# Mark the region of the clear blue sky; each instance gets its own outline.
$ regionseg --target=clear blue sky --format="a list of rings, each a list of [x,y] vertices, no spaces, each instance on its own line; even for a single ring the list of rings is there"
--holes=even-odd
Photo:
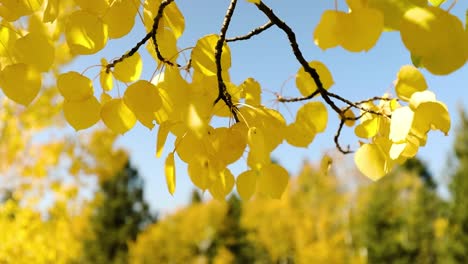
[[[286,22],[295,30],[299,44],[307,60],[319,60],[328,66],[336,83],[331,89],[336,93],[351,100],[361,100],[389,92],[394,93],[392,83],[400,67],[411,62],[409,54],[401,42],[399,32],[385,32],[375,47],[367,53],[349,53],[340,48],[336,48],[323,51],[314,45],[312,35],[323,11],[334,8],[334,0],[302,1],[271,0],[266,2]],[[273,27],[263,34],[245,42],[234,43],[230,46],[232,54],[232,66],[230,73],[234,83],[239,84],[248,77],[253,77],[262,84],[262,88],[277,92],[285,81],[297,72],[299,65],[293,56],[287,40],[283,32]],[[153,209],[164,212],[173,211],[188,201],[190,192],[193,187],[186,172],[185,166],[177,166],[177,192],[172,196],[167,192],[163,168],[164,158],[159,159],[155,158],[155,147],[157,128],[152,131],[138,124],[135,128],[121,137],[118,144],[129,150],[132,162],[144,177],[146,182],[145,194]],[[218,33],[229,1],[213,0],[181,1],[175,0],[186,18],[186,29],[178,44],[180,48],[194,46],[197,39],[206,34]],[[435,92],[439,100],[444,101],[450,110],[453,126],[458,122],[457,105],[461,104],[468,109],[468,66],[465,66],[449,76],[434,76],[424,71],[430,90]],[[334,148],[333,139],[339,120],[330,110],[329,125],[325,133],[318,135],[308,149],[295,148],[283,144],[272,154],[293,175],[297,173],[304,159],[318,160],[323,152]],[[434,174],[440,178],[444,173],[446,157],[453,142],[452,134],[446,137],[439,132],[433,132],[429,134],[428,145],[419,151],[419,157],[426,161]],[[252,5],[243,0],[239,1],[227,36],[241,35],[267,22],[267,18]],[[131,35],[121,40],[110,42],[107,48],[97,56],[83,58],[73,65],[74,70],[80,71],[90,65],[98,64],[101,55],[109,60],[120,55],[128,49],[145,34],[141,22],[137,19],[136,26]],[[145,52],[143,78],[149,79],[155,68],[154,63]],[[468,8],[468,1],[459,1],[452,12],[465,22],[465,12]],[[358,140],[350,129],[346,129],[341,138],[342,143],[356,146]],[[294,79],[283,88],[283,95],[297,95]],[[272,107],[270,93],[263,93],[263,103]],[[246,168],[242,161],[238,166],[234,166],[233,171],[235,175]],[[290,122],[291,116],[283,105],[279,109]],[[338,0],[339,9],[344,11],[346,7],[344,0]],[[287,105],[292,110],[296,109],[300,104]]]

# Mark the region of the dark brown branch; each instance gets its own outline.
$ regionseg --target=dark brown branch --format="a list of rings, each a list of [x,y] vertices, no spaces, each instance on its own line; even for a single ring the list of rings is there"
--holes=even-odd
[[[119,58],[114,60],[110,63],[105,66],[106,70],[106,73],[109,73],[111,69],[115,67],[115,65],[132,56],[138,51],[138,49],[150,39],[152,35],[152,32],[148,32],[145,37],[141,40],[129,51],[123,55]]]
[[[254,29],[250,32],[245,35],[235,37],[226,39],[226,42],[231,42],[243,40],[247,40],[254,36],[259,34],[268,29],[272,26],[275,25],[270,21],[263,25]]]
[[[280,102],[285,103],[290,102],[294,102],[305,101],[310,99],[314,97],[318,94],[319,94],[319,90],[318,89],[313,92],[313,93],[309,95],[304,97],[286,98],[283,97],[279,95],[277,95],[277,101]]]
[[[369,98],[369,99],[357,102],[354,103],[336,94],[332,93],[328,93],[329,96],[337,99],[347,104],[348,104],[349,107],[353,107],[357,109],[361,110],[365,112],[377,115],[385,115],[381,113],[374,111],[370,109],[365,108],[359,105],[361,104],[373,101],[380,100],[384,100],[388,101],[393,99],[382,97],[377,97]]]
[[[214,103],[215,105],[219,100],[223,100],[230,110],[236,122],[239,122],[239,119],[237,115],[237,107],[233,104],[231,95],[228,93],[226,85],[223,80],[222,73],[221,56],[222,58],[223,47],[225,43],[226,35],[230,22],[236,6],[237,0],[232,0],[228,8],[220,31],[219,38],[216,44],[215,49],[215,58],[217,71],[218,87],[218,96]]]
[[[159,22],[163,16],[163,12],[166,6],[167,6],[175,0],[163,0],[160,5],[158,9],[157,15],[155,17],[153,21],[153,26],[151,32],[152,33],[151,37],[155,50],[157,57],[160,61],[167,64],[171,66],[176,66],[180,67],[180,65],[176,64],[165,58],[162,55],[159,49],[156,36],[159,25]]]
[[[341,132],[347,118],[342,118],[344,119],[341,119],[337,132],[334,137],[334,141],[337,148],[340,152],[344,154],[349,154],[354,152],[352,151],[351,151],[349,146],[348,144],[347,150],[344,150],[340,144],[339,142],[339,138],[341,134]]]
[[[158,27],[159,22],[162,17],[165,7],[175,0],[165,0],[159,5],[158,12],[154,19],[152,30],[145,35],[132,49],[123,55],[119,58],[114,60],[110,63],[105,66],[106,70],[106,73],[109,73],[111,69],[115,67],[115,65],[132,56],[138,51],[140,47],[144,44],[150,39],[152,39],[154,44],[156,53],[159,60],[172,66],[175,65],[171,61],[167,60],[161,55],[157,42],[156,38],[156,34]]]
[[[310,96],[310,98],[317,92],[321,94],[322,97],[331,108],[341,116],[342,114],[340,109],[331,99],[328,95],[327,91],[324,87],[316,70],[310,66],[304,57],[298,45],[294,31],[283,21],[278,17],[275,14],[272,9],[267,6],[262,2],[258,3],[260,4],[256,4],[259,10],[263,12],[270,20],[273,23],[283,31],[287,36],[294,54],[299,63],[300,63],[306,72],[311,76],[315,83],[317,87],[317,91],[314,91]]]

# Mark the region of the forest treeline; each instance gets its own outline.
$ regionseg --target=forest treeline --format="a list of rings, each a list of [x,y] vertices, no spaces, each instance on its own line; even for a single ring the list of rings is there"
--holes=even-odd
[[[393,171],[390,175],[375,183],[364,180],[348,161],[336,158],[329,169],[325,165],[305,162],[301,171],[291,182],[281,200],[257,197],[247,202],[232,194],[226,203],[213,200],[205,201],[196,190],[187,206],[159,219],[149,212],[148,206],[143,199],[143,183],[136,170],[127,162],[115,176],[99,182],[100,189],[93,200],[80,207],[69,202],[76,192],[73,188],[58,190],[59,198],[45,216],[26,202],[15,199],[15,192],[3,193],[0,208],[0,263],[369,263],[468,263],[468,205],[466,201],[468,190],[468,117],[462,112],[451,153],[448,153],[445,179],[449,180],[446,189],[447,197],[441,197],[439,184],[422,161],[414,158]]]

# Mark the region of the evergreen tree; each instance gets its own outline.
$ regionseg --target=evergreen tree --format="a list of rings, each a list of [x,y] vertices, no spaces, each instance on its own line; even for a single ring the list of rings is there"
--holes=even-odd
[[[454,156],[456,165],[456,169],[452,175],[449,187],[451,195],[449,218],[450,227],[448,249],[451,259],[447,261],[454,263],[468,263],[468,204],[467,200],[468,186],[468,118],[463,110],[461,113],[460,124],[457,130],[454,145]]]
[[[149,211],[149,207],[143,198],[143,181],[136,170],[127,162],[124,168],[112,178],[102,183],[99,194],[102,198],[100,205],[96,208],[94,213],[91,217],[91,226],[93,237],[84,242],[84,256],[86,263],[127,263],[128,246],[128,242],[135,239],[140,231],[156,219]]]
[[[361,206],[360,219],[355,225],[357,236],[366,250],[369,263],[437,263],[438,259],[434,228],[434,223],[439,216],[443,203],[436,193],[436,184],[424,163],[417,159],[409,159],[408,163],[398,168],[390,175],[371,186],[365,188],[366,195],[365,204]]]
[[[242,201],[235,195],[231,195],[228,201],[228,208],[222,224],[218,232],[212,247],[208,252],[209,258],[212,259],[222,247],[228,250],[233,257],[233,264],[254,263],[258,263],[262,258],[265,253],[252,242],[248,238],[248,230],[241,226],[242,208]]]

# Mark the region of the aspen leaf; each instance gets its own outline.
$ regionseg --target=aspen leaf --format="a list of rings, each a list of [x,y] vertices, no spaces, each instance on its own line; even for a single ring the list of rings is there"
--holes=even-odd
[[[100,97],[100,101],[101,105],[105,104],[106,103],[111,100],[112,100],[112,98],[109,94],[105,93],[102,93]]]
[[[412,127],[412,131],[416,136],[421,137],[430,130],[433,129],[433,130],[438,129],[446,135],[448,134],[451,125],[450,118],[447,108],[444,104],[438,101],[429,101],[420,103],[414,113],[414,118]]]
[[[101,119],[100,114],[101,106],[97,99],[93,96],[92,96],[82,101],[71,101],[65,100],[63,105],[63,109],[65,118],[70,125],[76,130],[80,130],[88,128],[92,126],[97,123]]]
[[[124,102],[123,99],[112,99],[102,106],[101,111],[101,117],[105,125],[113,131],[119,134],[123,134],[133,127],[136,123],[136,119],[135,115],[128,107]]]
[[[18,39],[15,43],[15,53],[19,61],[24,63],[29,64],[34,67],[41,72],[45,72],[49,70],[52,65],[54,61],[55,55],[55,50],[48,37],[42,34],[32,32],[23,37]]]
[[[326,128],[328,121],[328,113],[326,108],[324,104],[320,102],[310,102],[305,104],[300,108],[298,109],[296,119],[296,123],[300,124],[304,123],[305,124],[313,125],[316,133],[324,132]]]
[[[285,138],[288,143],[289,144],[293,146],[307,148],[314,138],[315,138],[316,132],[315,126],[309,123],[291,123],[286,127],[285,134]]]
[[[109,38],[114,39],[122,37],[126,35],[130,32],[134,25],[135,21],[135,17],[137,13],[139,4],[138,1],[132,0],[117,0],[112,2],[112,5],[108,8],[104,14],[103,19],[104,23],[108,25],[108,30]]]
[[[284,168],[279,165],[275,164],[268,164],[263,166],[260,170],[257,183],[257,191],[269,197],[276,199],[280,199],[288,184],[289,178],[289,174]]]
[[[109,7],[109,0],[72,0],[83,10],[85,10],[96,15],[102,15]],[[115,2],[120,2],[118,1],[112,1]]]
[[[106,65],[108,64],[106,60],[103,58],[101,61],[102,68],[100,74],[100,84],[103,91],[111,91],[113,87],[113,78],[112,73],[111,71],[107,72],[106,71]]]
[[[337,11],[331,10],[327,10],[323,12],[319,23],[315,29],[313,37],[314,39],[314,43],[323,50],[324,50],[338,46],[340,42],[338,38],[338,33],[340,17],[345,15],[345,13]]]
[[[355,131],[354,131],[357,136],[361,138],[370,138],[375,136],[379,130],[379,118],[375,117],[374,118],[367,120],[366,120],[357,126],[355,127]]]
[[[236,180],[236,185],[237,191],[242,199],[246,201],[248,201],[253,195],[255,193],[257,181],[257,174],[254,170],[243,171],[240,175],[239,174]]]
[[[355,159],[355,163],[360,171],[362,173],[369,178],[374,181],[378,180],[384,176],[388,173],[390,169],[387,163],[386,155],[382,152],[376,144],[364,144],[356,151],[354,159]]]
[[[93,54],[101,50],[106,45],[108,37],[108,32],[107,25],[103,23],[101,19],[94,15],[85,11],[74,11],[68,18],[65,28],[65,34],[66,40],[71,52],[74,54],[79,54],[84,55]]]
[[[170,128],[173,124],[173,123],[169,121],[166,121],[159,125],[159,127],[157,137],[156,153],[156,157],[160,157],[162,153],[168,134],[170,130]]]
[[[172,195],[174,194],[176,186],[176,177],[174,159],[174,153],[172,152],[168,154],[168,155],[165,162],[165,170],[166,182],[169,193]]]
[[[215,47],[219,37],[216,35],[208,35],[199,39],[191,53],[192,65],[195,70],[200,72],[207,76],[216,75],[215,51]],[[225,43],[222,48],[221,65],[223,70],[226,71],[230,68],[231,64],[231,57],[229,48]]]
[[[261,104],[261,89],[260,85],[257,81],[252,78],[249,78],[243,82],[240,87],[241,91],[242,89],[243,97],[245,98],[245,102],[247,105],[256,106]]]
[[[142,71],[143,65],[141,58],[139,54],[140,53],[136,53],[121,62],[115,65],[113,73],[116,79],[117,79],[123,82],[133,82],[139,79]]]
[[[1,73],[0,80],[0,86],[7,97],[17,103],[21,104],[25,106],[29,105],[39,92],[42,82],[41,74],[34,68],[26,64],[21,63],[17,64],[12,64],[5,67]]]
[[[345,118],[351,118],[347,120],[345,120],[345,125],[349,127],[355,126],[354,125],[356,121],[356,120],[353,119],[356,118],[356,117],[353,111],[350,108],[346,110],[343,114]]]
[[[202,190],[204,190],[208,189],[211,184],[210,178],[209,175],[213,170],[211,162],[205,157],[203,156],[198,156],[188,163],[188,173],[193,184]]]
[[[209,188],[210,193],[215,199],[220,200],[224,200],[227,195],[231,192],[233,188],[235,183],[235,179],[233,175],[230,170],[226,167],[219,175],[218,180],[217,178]]]
[[[303,96],[308,96],[317,90],[316,84],[313,78],[308,74],[302,66],[296,74],[296,85],[299,90]],[[309,63],[309,66],[316,70],[319,76],[323,86],[323,88],[328,89],[334,84],[333,78],[330,72],[326,66],[322,63],[318,61],[313,61]]]
[[[64,98],[69,101],[82,101],[87,99],[93,96],[93,85],[91,80],[85,76],[82,75],[77,72],[72,71],[66,73],[60,74],[57,78],[57,87],[59,91]]]
[[[390,126],[390,130],[389,139],[396,143],[401,143],[405,141],[410,131],[413,122],[414,112],[408,107],[402,107],[393,111]]]
[[[55,21],[57,17],[59,12],[59,8],[60,0],[48,0],[46,8],[44,12],[43,19],[43,21],[44,23],[49,22],[53,22]]]
[[[149,82],[144,80],[140,80],[128,86],[128,87],[124,94],[123,99],[125,103],[128,107],[135,115],[138,120],[144,125],[150,129],[154,127],[153,121],[155,120],[155,112],[161,107],[162,103],[161,98],[159,95],[157,87]]]
[[[464,65],[468,56],[468,36],[461,21],[455,16],[440,8],[431,6],[425,7],[416,7],[412,8],[406,12],[400,28],[401,38],[404,44],[409,51],[416,56],[421,58],[420,62],[427,70],[434,74],[441,75],[449,74]]]
[[[415,67],[410,65],[406,65],[401,67],[397,75],[397,78],[395,86],[396,93],[399,98],[408,102],[413,93],[416,92],[423,91],[427,89],[427,84],[425,79],[421,72]]]
[[[246,1],[254,4],[260,4],[261,0],[248,0]]]
[[[11,51],[13,48],[15,43],[18,38],[18,37],[15,31],[14,33],[13,27],[12,25],[4,21],[2,21],[0,25],[0,56],[6,57],[11,56],[12,56]]]

